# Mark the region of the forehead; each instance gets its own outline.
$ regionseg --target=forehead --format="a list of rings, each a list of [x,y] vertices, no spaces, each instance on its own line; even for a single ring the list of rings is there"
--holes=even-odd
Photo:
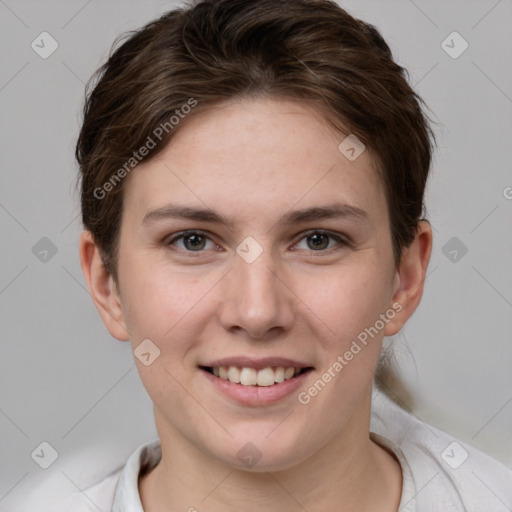
[[[160,208],[171,202],[204,206],[254,221],[261,215],[279,215],[296,205],[304,208],[321,204],[346,203],[380,217],[386,208],[382,186],[375,169],[376,164],[366,149],[353,162],[340,152],[339,145],[348,136],[332,128],[323,117],[309,106],[297,102],[262,99],[233,101],[196,113],[187,119],[168,145],[154,158],[138,166],[125,182],[125,205],[129,204],[131,213],[142,219],[150,209]]]

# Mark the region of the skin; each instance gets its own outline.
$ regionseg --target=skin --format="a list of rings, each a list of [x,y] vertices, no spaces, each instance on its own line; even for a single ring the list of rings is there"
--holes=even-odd
[[[369,439],[372,378],[381,352],[382,338],[398,332],[419,304],[432,244],[430,224],[421,221],[414,242],[404,250],[399,266],[394,262],[385,195],[371,155],[367,149],[352,163],[337,148],[346,135],[338,132],[306,104],[268,99],[236,100],[189,117],[160,155],[138,166],[125,183],[118,267],[118,286],[106,272],[91,234],[84,231],[80,240],[81,263],[90,292],[109,332],[118,340],[130,340],[134,349],[147,337],[160,348],[160,355],[149,367],[134,358],[144,385],[154,404],[155,418],[163,452],[161,463],[138,483],[143,505],[148,512],[195,509],[202,511],[266,510],[271,512],[343,510],[396,511],[400,500],[402,477],[399,463],[389,452]],[[349,347],[358,334],[375,323],[395,302],[403,309],[306,405],[299,403],[296,392],[269,406],[243,406],[218,392],[197,365],[227,356],[280,356],[301,360],[314,367],[299,391],[308,389]],[[211,209],[232,221],[232,226],[179,218],[166,218],[143,224],[146,213],[171,203]],[[340,202],[364,210],[363,217],[348,216],[284,225],[278,221],[286,212]],[[249,264],[236,253],[236,247],[249,235],[264,249],[255,261]],[[247,469],[236,454],[249,441],[263,454],[256,465]],[[207,237],[200,251],[191,250],[190,239],[169,240],[183,230],[198,230]],[[333,234],[320,249],[312,243],[311,230],[326,230]],[[349,242],[338,243],[336,235]]]

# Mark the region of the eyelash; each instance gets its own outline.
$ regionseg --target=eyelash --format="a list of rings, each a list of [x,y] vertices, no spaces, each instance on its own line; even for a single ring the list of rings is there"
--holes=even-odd
[[[301,236],[294,245],[296,245],[301,241],[315,234],[325,235],[337,242],[339,246],[348,246],[350,245],[349,241],[329,231],[318,229],[314,230],[308,230],[307,232],[301,233]],[[165,241],[165,245],[169,247],[175,244],[178,240],[186,238],[188,236],[199,235],[214,243],[213,241],[206,232],[199,230],[189,230],[178,233],[170,239]],[[180,251],[185,252],[192,256],[199,256],[206,251],[205,249],[196,251],[193,251],[186,249],[179,249]],[[314,253],[331,252],[333,247],[316,250],[309,249],[310,252]]]

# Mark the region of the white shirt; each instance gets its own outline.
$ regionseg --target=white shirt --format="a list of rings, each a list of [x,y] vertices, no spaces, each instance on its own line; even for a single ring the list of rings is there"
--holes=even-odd
[[[424,423],[398,406],[380,391],[374,389],[370,435],[374,441],[386,447],[394,453],[400,462],[403,477],[402,496],[398,512],[512,512],[512,470],[474,448],[455,440],[445,433]],[[58,498],[44,508],[45,512],[106,512],[143,512],[138,487],[138,479],[140,470],[154,467],[160,459],[161,453],[159,440],[155,440],[138,447],[129,458],[124,467],[115,470],[94,486],[70,496]]]

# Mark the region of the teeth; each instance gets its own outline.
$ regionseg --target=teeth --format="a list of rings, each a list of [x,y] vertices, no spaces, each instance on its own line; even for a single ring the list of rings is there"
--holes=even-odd
[[[227,379],[234,383],[240,383],[241,377],[240,372],[237,367],[233,366],[230,366],[227,372]]]
[[[292,378],[295,372],[295,368],[291,367],[287,368],[285,370],[284,376],[285,380]]]
[[[240,372],[240,383],[243,385],[256,385],[257,383],[257,373],[258,373],[255,369],[251,368],[245,368],[244,366]]]
[[[286,367],[278,367],[274,368],[268,367],[258,370],[246,367],[240,368],[233,366],[226,367],[222,366],[213,368],[213,374],[221,379],[247,386],[270,386],[290,379],[300,372],[302,368]]]
[[[269,367],[270,368],[265,368],[258,371],[257,376],[257,382],[258,386],[269,386],[274,384],[275,382],[275,377],[273,369]]]
[[[274,377],[275,382],[283,382],[285,379],[285,369],[282,367],[278,367],[277,369],[276,367],[274,374],[275,374]]]

